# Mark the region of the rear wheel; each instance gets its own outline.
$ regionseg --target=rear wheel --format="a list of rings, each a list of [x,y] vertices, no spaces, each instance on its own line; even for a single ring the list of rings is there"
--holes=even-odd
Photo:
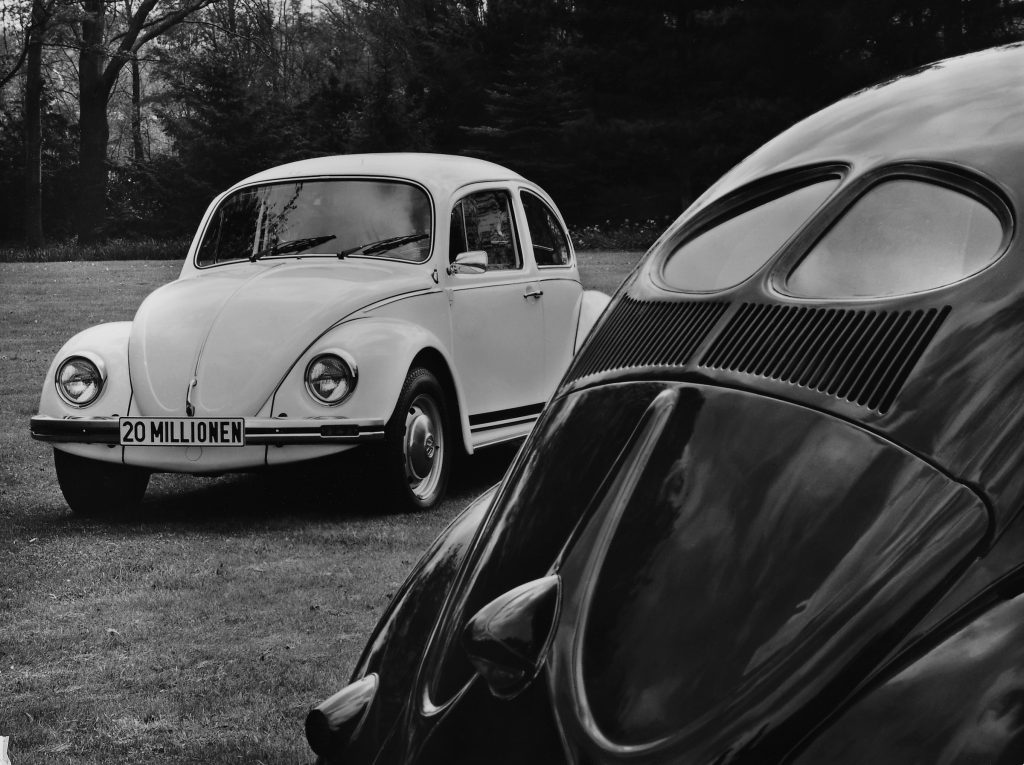
[[[136,509],[140,504],[149,481],[149,472],[142,468],[115,463],[101,462],[54,449],[54,463],[60,488],[71,510],[78,515],[89,517],[121,517]]]
[[[385,440],[383,452],[383,468],[386,490],[403,510],[429,509],[443,497],[451,468],[452,452],[447,401],[442,387],[436,377],[427,368],[415,367],[407,375],[395,411],[385,427]]]

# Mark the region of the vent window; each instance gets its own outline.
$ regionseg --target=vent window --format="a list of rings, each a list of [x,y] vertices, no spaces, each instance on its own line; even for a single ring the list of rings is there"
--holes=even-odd
[[[667,287],[681,291],[696,292],[716,291],[737,285],[758,271],[810,217],[838,185],[839,178],[829,178],[793,190],[735,214],[724,221],[686,241],[668,256],[662,271],[662,279]]]
[[[1005,231],[998,215],[988,206],[975,197],[938,184],[914,179],[901,178],[880,183],[861,196],[818,242],[790,275],[786,287],[795,296],[824,298],[881,297],[926,290],[956,282],[981,270],[994,261],[1002,250]]]

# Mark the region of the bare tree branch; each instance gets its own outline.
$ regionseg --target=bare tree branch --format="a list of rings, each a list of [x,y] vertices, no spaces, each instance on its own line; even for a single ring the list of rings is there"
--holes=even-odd
[[[161,19],[156,20],[151,28],[147,24],[147,29],[134,47],[135,51],[146,43],[182,21],[190,15],[199,10],[221,0],[198,0],[177,12],[168,14]]]
[[[127,30],[112,39],[121,40],[116,50],[111,56],[102,76],[105,88],[109,91],[113,88],[124,65],[147,43],[183,21],[197,11],[220,0],[192,0],[184,6],[174,11],[170,11],[153,19],[147,18],[160,0],[143,0],[130,18]]]

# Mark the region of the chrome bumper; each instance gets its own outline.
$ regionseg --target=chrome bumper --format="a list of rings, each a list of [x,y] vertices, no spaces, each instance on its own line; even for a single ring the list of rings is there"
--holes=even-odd
[[[385,424],[383,420],[362,420],[339,418],[275,419],[245,418],[245,445],[328,445],[383,440]],[[60,443],[107,444],[116,445],[120,443],[117,417],[73,417],[57,418],[37,414],[30,419],[31,437],[41,441]]]

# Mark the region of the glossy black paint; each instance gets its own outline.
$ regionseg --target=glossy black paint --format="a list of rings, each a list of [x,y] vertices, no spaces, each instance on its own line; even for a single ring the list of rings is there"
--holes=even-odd
[[[344,762],[433,762],[712,763],[1015,763],[1024,759],[1024,421],[1024,252],[1019,226],[1024,187],[1024,47],[1013,46],[944,62],[852,96],[795,126],[737,166],[670,227],[620,291],[583,351],[601,345],[583,373],[568,375],[496,493],[471,507],[432,548],[386,614],[352,679],[378,672],[381,687],[347,746]],[[1003,221],[1003,254],[991,266],[957,283],[909,294],[863,299],[811,299],[786,293],[786,277],[812,245],[872,186],[895,177],[935,182],[985,202]],[[687,237],[778,189],[820,177],[841,178],[831,198],[758,271],[735,287],[703,295],[668,289],[659,278],[662,261]],[[525,583],[558,574],[562,602],[539,677],[512,701],[496,699],[477,675],[459,638],[475,613]],[[873,317],[854,344],[862,369],[840,368],[841,377],[881,375],[871,364],[903,353],[908,360],[885,407],[779,374],[766,374],[769,355],[796,369],[808,351],[817,308]],[[682,355],[655,332],[622,364],[602,364],[632,340],[615,307],[628,300],[675,306],[652,316],[705,317]],[[744,366],[701,364],[737,317],[769,315],[763,354]],[[942,317],[913,353],[873,351],[871,345],[899,336],[897,315]],[[782,307],[802,314],[789,336],[775,313],[750,306]],[[845,362],[822,355],[823,375]]]
[[[524,584],[497,598],[479,611],[468,621],[463,633],[463,647],[472,665],[494,696],[503,699],[512,699],[524,691],[542,669],[558,615],[560,600],[560,579],[556,574]]]
[[[867,695],[846,712],[796,760],[797,765],[811,765],[815,763],[898,765],[909,762],[934,763],[977,763],[987,765],[1018,765],[1024,758],[1024,595],[999,604],[955,633]]]
[[[347,686],[336,694],[310,710],[306,717],[305,730],[307,740],[316,754],[327,755],[343,750],[355,734],[362,719],[376,692],[378,681],[377,675],[372,673]]]
[[[597,501],[590,522],[559,567],[566,596],[549,664],[556,711],[570,746],[587,762],[683,762],[769,761],[796,745],[792,724],[810,725],[858,682],[851,669],[882,658],[907,635],[907,614],[923,613],[972,558],[988,527],[987,511],[974,493],[891,443],[818,412],[715,387],[674,384],[655,399],[625,452],[616,479]]]

